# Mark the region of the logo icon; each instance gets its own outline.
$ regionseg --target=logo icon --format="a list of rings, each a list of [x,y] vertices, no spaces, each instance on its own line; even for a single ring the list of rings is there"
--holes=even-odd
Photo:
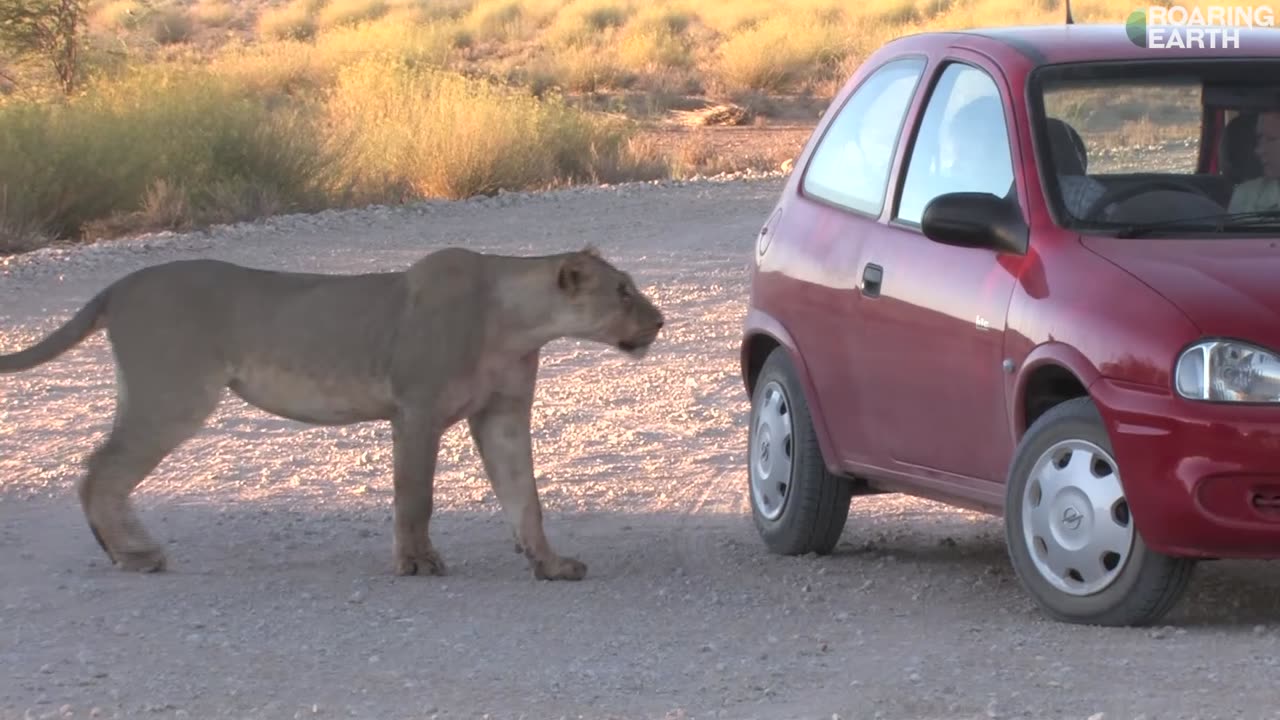
[[[1073,531],[1078,529],[1081,525],[1084,517],[1075,507],[1069,506],[1064,511],[1062,520],[1065,528]]]
[[[1143,10],[1139,9],[1132,12],[1128,17],[1125,24],[1125,30],[1128,37],[1136,46],[1146,48],[1148,45],[1147,22],[1147,13]]]

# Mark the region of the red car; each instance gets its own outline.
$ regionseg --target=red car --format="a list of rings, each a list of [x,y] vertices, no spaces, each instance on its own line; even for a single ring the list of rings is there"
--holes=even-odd
[[[906,493],[1004,517],[1010,560],[1025,589],[1049,617],[1103,626],[1154,623],[1177,603],[1199,558],[1280,558],[1280,32],[1239,30],[1239,47],[1212,49],[1141,48],[1121,26],[1061,24],[918,34],[893,40],[869,57],[830,103],[754,244],[749,305],[741,348],[741,367],[750,398],[749,493],[756,525],[769,552],[792,554],[832,552],[845,526],[852,496],[882,492]]]

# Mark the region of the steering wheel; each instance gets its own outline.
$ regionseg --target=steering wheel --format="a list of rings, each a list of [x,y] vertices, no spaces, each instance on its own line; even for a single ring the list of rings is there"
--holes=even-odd
[[[1171,179],[1161,178],[1150,182],[1116,186],[1109,188],[1089,206],[1085,216],[1090,218],[1101,217],[1101,211],[1108,206],[1152,190],[1162,189],[1195,194],[1212,201],[1212,197],[1200,188],[1189,183]]]

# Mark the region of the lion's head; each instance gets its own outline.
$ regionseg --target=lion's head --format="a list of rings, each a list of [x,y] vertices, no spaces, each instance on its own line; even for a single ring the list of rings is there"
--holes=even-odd
[[[581,251],[561,256],[557,272],[557,282],[562,298],[561,312],[568,335],[581,339],[600,342],[617,348],[637,359],[644,357],[664,323],[664,316],[652,301],[638,289],[629,274],[620,270],[602,258],[594,248],[589,247]]]

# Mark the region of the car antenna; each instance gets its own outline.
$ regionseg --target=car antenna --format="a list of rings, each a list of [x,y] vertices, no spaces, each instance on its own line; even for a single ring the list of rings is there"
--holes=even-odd
[[[1064,0],[1065,4],[1066,12],[1066,24],[1069,25],[1074,24],[1074,20],[1072,15],[1071,4],[1071,0]]]

